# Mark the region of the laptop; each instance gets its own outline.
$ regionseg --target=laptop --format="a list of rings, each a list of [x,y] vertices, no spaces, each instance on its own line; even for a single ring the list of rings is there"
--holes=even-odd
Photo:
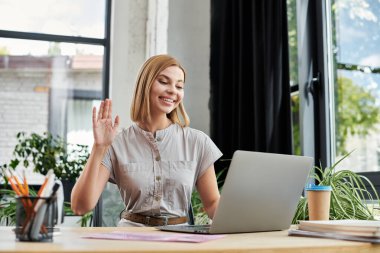
[[[220,201],[215,213],[214,218],[211,225],[169,225],[156,228],[165,231],[194,233],[211,234],[241,233],[250,232],[258,232],[282,230],[288,229],[295,213],[296,208],[304,187],[307,180],[308,174],[313,165],[313,158],[304,156],[287,155],[246,151],[238,150],[234,152],[232,159],[221,193]]]

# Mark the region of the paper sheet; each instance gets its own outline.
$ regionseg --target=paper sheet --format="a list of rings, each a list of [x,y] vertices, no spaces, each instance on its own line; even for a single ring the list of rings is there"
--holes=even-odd
[[[134,232],[116,231],[106,233],[99,233],[89,234],[81,237],[83,238],[96,239],[122,240],[148,241],[176,242],[183,242],[198,243],[218,239],[225,237],[225,235],[210,235],[196,234],[164,233],[150,233]]]

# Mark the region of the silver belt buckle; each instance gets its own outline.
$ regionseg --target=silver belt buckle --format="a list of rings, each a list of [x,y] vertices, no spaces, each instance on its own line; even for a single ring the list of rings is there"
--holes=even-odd
[[[166,215],[164,218],[163,216],[164,222],[164,226],[168,225],[168,218]]]

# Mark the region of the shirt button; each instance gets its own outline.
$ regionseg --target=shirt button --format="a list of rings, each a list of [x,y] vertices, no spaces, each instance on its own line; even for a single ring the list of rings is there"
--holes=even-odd
[[[162,140],[160,139],[162,138],[158,137],[157,136],[156,141],[160,142]]]
[[[156,201],[159,201],[160,199],[159,195],[158,197],[157,195],[155,198]]]
[[[154,159],[157,161],[160,161],[160,156],[158,156]]]
[[[160,181],[161,177],[160,176],[156,176],[156,180],[159,181]]]

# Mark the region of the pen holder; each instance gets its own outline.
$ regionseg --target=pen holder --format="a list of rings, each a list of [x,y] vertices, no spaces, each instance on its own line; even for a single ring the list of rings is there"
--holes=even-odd
[[[55,195],[51,197],[20,196],[16,198],[16,229],[15,227],[16,238],[20,241],[33,241],[40,242],[44,241],[48,242],[53,240],[53,229],[56,222],[57,200]]]

